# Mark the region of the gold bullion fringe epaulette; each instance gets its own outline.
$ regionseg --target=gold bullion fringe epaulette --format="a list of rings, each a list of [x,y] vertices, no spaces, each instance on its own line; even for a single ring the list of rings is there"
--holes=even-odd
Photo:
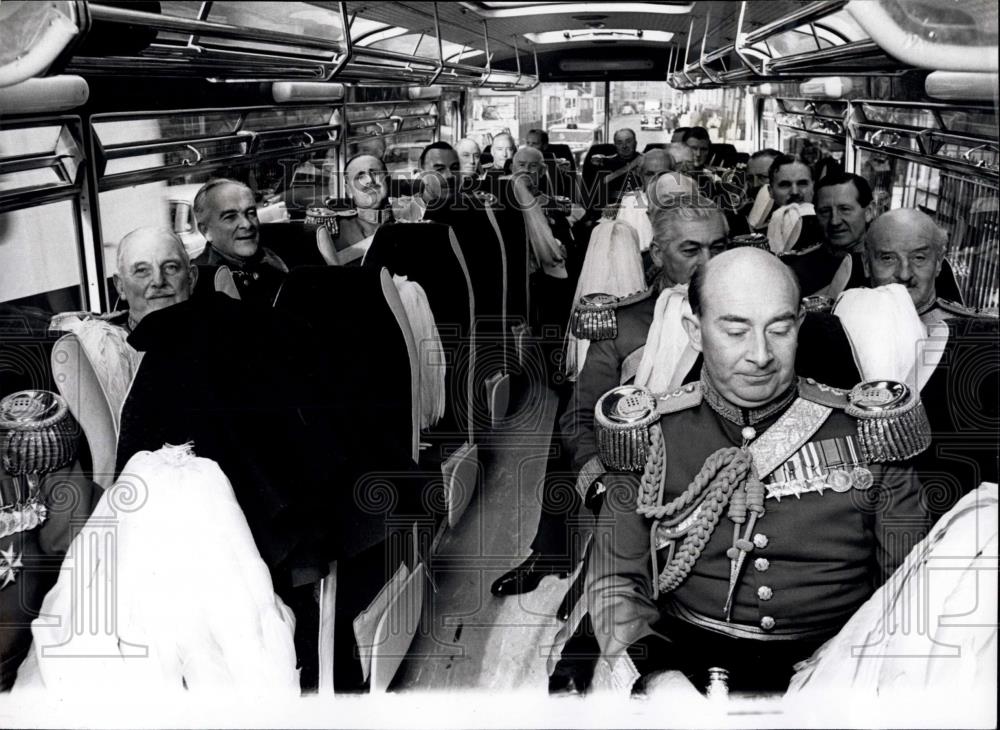
[[[650,288],[639,292],[621,297],[600,293],[583,294],[574,310],[571,321],[571,331],[575,337],[592,341],[614,339],[617,335],[617,318],[616,309],[646,299],[654,293],[654,289]]]
[[[960,303],[948,300],[939,297],[936,304],[942,309],[947,312],[961,317],[965,317],[997,321],[1000,317],[1000,310],[996,307],[983,307],[977,308],[964,305]]]
[[[844,412],[858,420],[858,438],[864,458],[871,463],[900,461],[914,457],[931,445],[931,431],[927,416],[918,394],[902,383],[886,380],[864,382],[854,387],[848,395],[848,404]]]
[[[605,393],[598,401],[595,407],[595,421],[599,455],[602,462],[609,470],[631,471],[643,468],[646,462],[650,437],[649,428],[664,414],[674,412],[695,406],[701,402],[702,396],[700,384],[692,383],[669,394],[657,397],[646,388],[632,385],[619,386]]]
[[[32,529],[42,523],[48,514],[39,492],[41,476],[66,466],[76,458],[77,428],[64,399],[52,392],[43,390],[27,390],[13,393],[0,400],[0,457],[5,471],[13,478],[15,493],[10,503],[0,497],[0,537]]]

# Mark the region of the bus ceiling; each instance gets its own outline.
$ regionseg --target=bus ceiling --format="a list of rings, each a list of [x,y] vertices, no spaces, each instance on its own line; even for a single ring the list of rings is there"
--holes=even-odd
[[[74,0],[12,1],[0,3],[0,89],[39,77],[74,74],[85,79],[170,77],[252,90],[274,82],[296,82],[481,88],[526,91],[545,81],[664,80],[680,90],[798,81],[819,76],[872,76],[922,70],[997,74],[997,4],[992,0],[919,0],[827,0],[823,1],[551,3],[503,2],[312,2],[266,3],[167,1],[122,2]]]

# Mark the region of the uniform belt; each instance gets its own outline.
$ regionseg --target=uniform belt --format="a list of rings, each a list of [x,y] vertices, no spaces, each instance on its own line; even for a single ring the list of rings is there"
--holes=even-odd
[[[825,638],[836,634],[840,627],[839,625],[831,625],[805,628],[791,627],[774,628],[770,630],[764,630],[758,626],[728,622],[701,614],[681,605],[677,602],[668,600],[662,603],[661,608],[663,614],[706,630],[736,638],[763,641],[790,641]]]

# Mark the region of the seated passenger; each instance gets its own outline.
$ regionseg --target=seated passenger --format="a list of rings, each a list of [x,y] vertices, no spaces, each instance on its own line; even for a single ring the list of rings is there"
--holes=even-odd
[[[493,164],[489,171],[493,173],[504,174],[510,173],[513,157],[518,148],[514,138],[509,133],[503,132],[494,136],[490,148],[490,152],[493,158]]]
[[[470,138],[462,138],[457,144],[455,148],[459,156],[460,164],[460,170],[463,181],[463,189],[480,179],[483,173],[482,166],[480,161],[481,151],[479,144]]]
[[[598,678],[626,691],[652,693],[684,677],[703,688],[709,666],[726,669],[731,687],[742,690],[784,690],[796,664],[834,634],[898,565],[927,528],[917,480],[907,463],[878,463],[867,455],[888,446],[846,413],[847,396],[795,377],[796,339],[802,315],[796,278],[773,256],[757,249],[741,248],[719,255],[698,271],[689,288],[691,313],[683,319],[691,343],[704,359],[699,382],[652,403],[649,419],[601,437],[608,447],[602,454],[612,469],[628,468],[630,439],[649,443],[648,454],[636,459],[643,474],[616,473],[606,478],[608,495],[595,537],[587,583],[589,604],[601,653]],[[619,427],[614,407],[601,411],[602,426]],[[895,417],[891,427],[912,437],[910,420]],[[888,449],[887,459],[898,460],[914,455]],[[690,514],[693,527],[677,524]],[[868,509],[861,503],[880,503],[880,509]]]
[[[761,190],[769,185],[768,174],[769,170],[775,159],[782,154],[779,151],[769,148],[756,151],[749,156],[745,173],[744,185],[745,203],[736,211],[742,218],[748,219],[755,205]]]
[[[208,181],[196,194],[193,207],[199,230],[205,237],[207,244],[204,252],[193,261],[196,265],[212,267],[226,266],[231,270],[241,299],[251,305],[258,307],[271,307],[288,270],[287,265],[273,252],[259,245],[259,223],[254,195],[249,187],[238,181],[222,178]]]
[[[347,196],[354,204],[354,209],[336,216],[333,232],[325,226],[317,227],[317,243],[328,264],[339,265],[360,263],[380,226],[392,221],[392,212],[388,204],[387,170],[384,162],[372,155],[360,154],[348,161],[344,173]]]
[[[174,231],[164,228],[143,227],[135,230],[126,235],[119,244],[116,257],[117,271],[112,278],[119,296],[128,306],[127,329],[134,331],[147,314],[185,301],[191,297],[198,279],[199,270],[189,258],[182,241]]]
[[[617,130],[612,138],[616,149],[616,154],[608,157],[593,156],[592,161],[601,170],[605,171],[606,175],[600,179],[607,191],[606,200],[610,203],[617,201],[623,192],[641,187],[642,183],[641,178],[637,171],[642,162],[643,156],[637,150],[637,139],[634,131],[628,128]]]
[[[692,171],[704,171],[707,167],[711,143],[709,133],[704,127],[697,126],[688,128],[684,133],[681,141],[692,150],[693,159],[692,162]]]
[[[936,286],[943,268],[947,235],[926,213],[914,209],[900,209],[884,213],[873,222],[867,234],[865,269],[873,287],[899,283],[905,287],[928,332],[923,348],[926,354],[916,366],[922,385],[920,392],[934,439],[933,446],[916,462],[921,473],[937,480],[936,498],[931,505],[932,514],[939,515],[946,511],[969,489],[983,481],[997,482],[1000,475],[995,435],[1000,419],[998,408],[1000,372],[996,362],[997,319],[968,309],[940,297]],[[975,396],[967,389],[975,382]]]
[[[425,147],[420,156],[421,196],[428,208],[445,207],[454,199],[458,191],[460,168],[459,155],[451,145],[445,142],[436,142]]]

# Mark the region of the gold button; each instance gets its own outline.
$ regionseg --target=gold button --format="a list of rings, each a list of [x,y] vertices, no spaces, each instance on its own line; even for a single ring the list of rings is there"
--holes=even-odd
[[[756,430],[750,426],[745,426],[741,431],[741,435],[744,440],[750,440],[755,438],[757,434]]]
[[[770,616],[765,616],[761,618],[760,625],[763,630],[768,631],[772,630],[775,625],[775,619]]]
[[[756,558],[754,561],[754,566],[757,571],[763,572],[769,570],[769,560],[765,558]]]
[[[773,590],[767,585],[758,587],[757,593],[759,600],[764,601],[769,601],[773,596]]]
[[[761,533],[758,533],[753,536],[752,540],[756,548],[761,549],[766,548],[768,544],[768,540],[767,536]]]

